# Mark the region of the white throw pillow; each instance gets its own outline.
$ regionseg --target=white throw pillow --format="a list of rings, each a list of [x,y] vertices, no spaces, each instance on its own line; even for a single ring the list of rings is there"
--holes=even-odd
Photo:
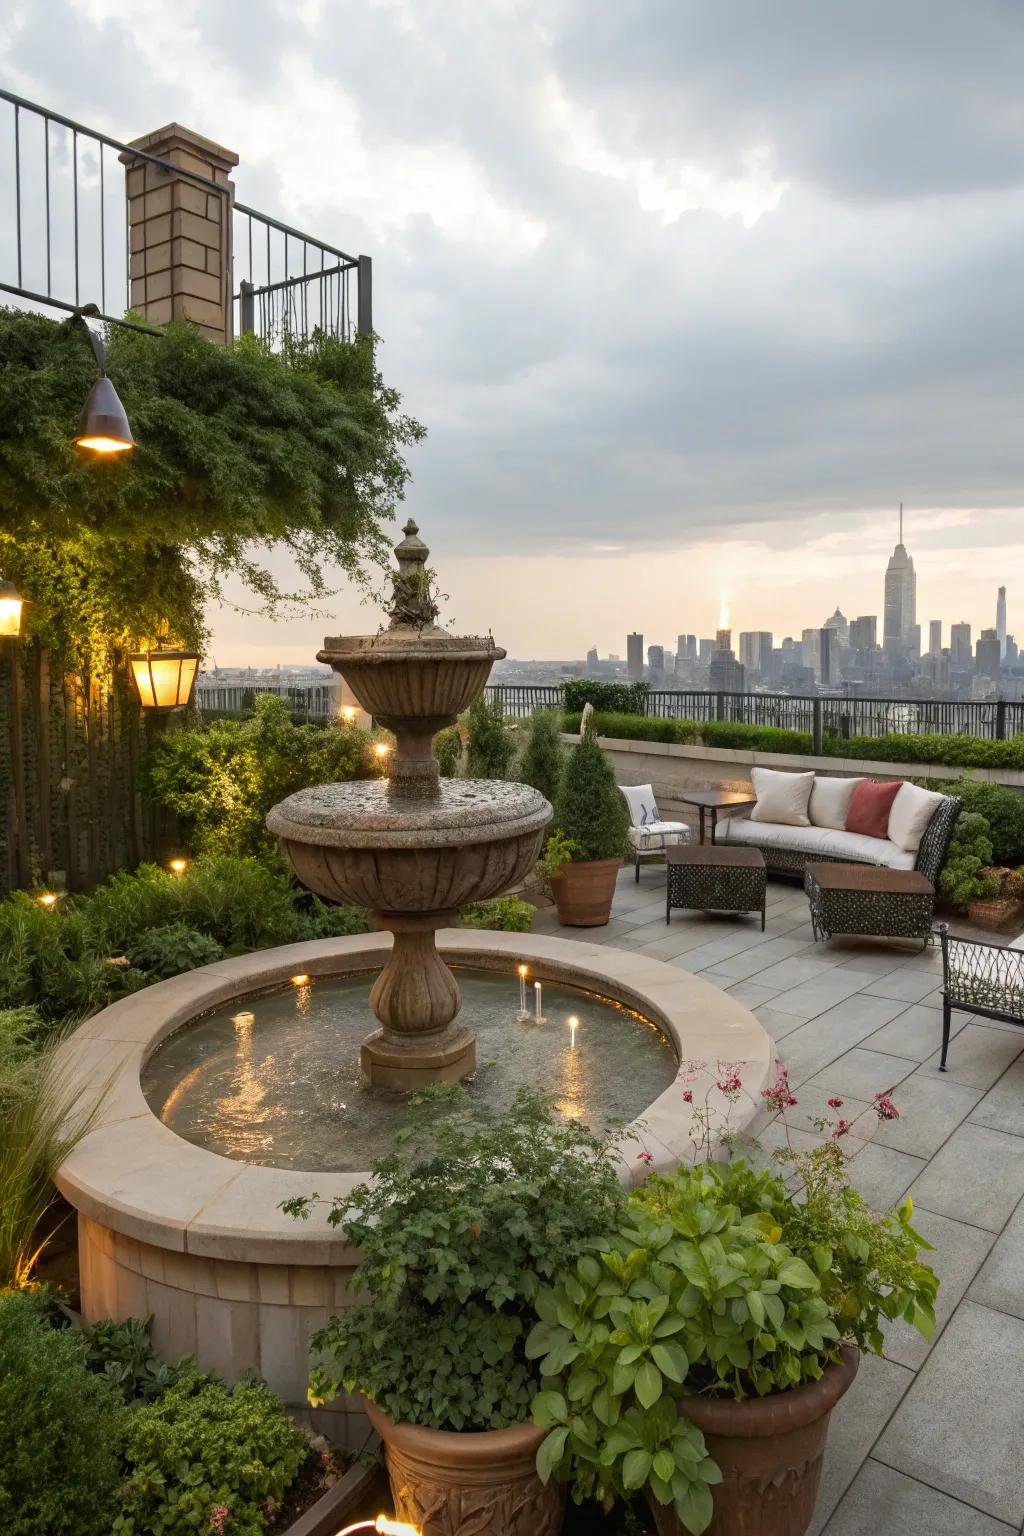
[[[844,830],[850,801],[855,787],[862,782],[862,778],[827,777],[815,775],[808,810],[811,825],[836,830]]]
[[[661,821],[652,786],[648,784],[639,786],[619,786],[628,804],[632,824],[636,827],[642,827]]]
[[[924,834],[943,797],[940,793],[928,791],[904,781],[891,806],[888,828],[888,838],[906,852],[917,852]]]
[[[814,773],[783,772],[755,766],[751,771],[751,778],[757,802],[751,811],[750,820],[796,826],[809,826],[808,805],[815,777]]]

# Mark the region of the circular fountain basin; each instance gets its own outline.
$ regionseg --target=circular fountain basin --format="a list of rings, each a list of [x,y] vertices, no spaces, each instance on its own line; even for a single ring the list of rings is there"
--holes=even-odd
[[[252,1366],[297,1410],[306,1407],[308,1337],[339,1307],[351,1303],[350,1276],[358,1257],[328,1223],[324,1205],[305,1223],[284,1215],[278,1204],[291,1195],[316,1191],[326,1201],[349,1194],[383,1146],[371,1138],[360,1169],[327,1172],[312,1156],[304,1169],[244,1162],[188,1141],[160,1121],[143,1092],[143,1078],[164,1042],[216,1010],[259,1012],[263,999],[300,974],[313,978],[312,996],[328,987],[323,979],[352,977],[382,966],[390,947],[389,934],[309,942],[226,959],[127,997],[88,1020],[62,1045],[57,1063],[61,1078],[95,1114],[94,1126],[57,1173],[57,1184],[78,1213],[82,1307],[87,1319],[153,1315],[154,1346],[168,1359],[192,1353],[202,1367],[235,1379]],[[755,1102],[769,1077],[772,1041],[750,1011],[706,980],[636,953],[564,938],[441,929],[437,943],[445,962],[498,976],[513,1004],[518,1003],[515,966],[524,961],[552,999],[563,986],[621,1004],[623,1021],[635,1028],[637,1015],[658,1028],[678,1059],[745,1061],[745,1082]],[[631,1148],[646,1151],[656,1169],[668,1170],[692,1156],[692,1113],[674,1080],[642,1108],[643,1130]],[[359,1404],[343,1398],[318,1413],[318,1424],[340,1439],[354,1437],[363,1423]],[[626,1183],[642,1171],[631,1150],[622,1161]],[[757,1113],[752,1104],[733,1112],[737,1132]],[[579,1000],[581,1050],[586,998]]]

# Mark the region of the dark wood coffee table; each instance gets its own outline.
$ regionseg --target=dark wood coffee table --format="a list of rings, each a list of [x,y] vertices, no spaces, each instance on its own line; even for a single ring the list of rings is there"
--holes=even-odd
[[[756,797],[752,791],[733,791],[718,789],[701,791],[691,791],[678,796],[682,803],[692,805],[699,809],[699,844],[705,844],[705,816],[710,812],[711,845],[715,846],[715,836],[719,811],[728,812],[756,804]]]
[[[667,867],[666,922],[670,921],[672,908],[729,912],[760,912],[762,933],[765,927],[766,869],[763,853],[758,849],[746,847],[678,844],[666,850]]]
[[[928,939],[931,933],[934,907],[934,885],[920,872],[849,863],[827,862],[807,864],[804,877],[815,941],[828,939],[837,934]]]

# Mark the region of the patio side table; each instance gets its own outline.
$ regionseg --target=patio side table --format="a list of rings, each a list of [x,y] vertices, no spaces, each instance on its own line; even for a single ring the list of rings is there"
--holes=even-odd
[[[672,908],[729,912],[760,912],[762,933],[765,927],[766,871],[764,857],[759,849],[736,846],[678,845],[667,849],[666,923],[670,921]]]
[[[874,866],[831,862],[808,864],[805,870],[805,889],[809,899],[811,920],[815,939],[825,941],[837,934],[928,939],[931,935],[934,906],[934,885],[917,870],[898,870]]]

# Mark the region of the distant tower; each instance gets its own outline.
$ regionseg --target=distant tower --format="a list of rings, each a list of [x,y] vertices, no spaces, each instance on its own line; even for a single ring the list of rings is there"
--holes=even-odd
[[[627,668],[628,676],[631,681],[641,681],[643,677],[644,666],[643,653],[643,633],[633,632],[627,635]]]
[[[996,612],[996,631],[1000,646],[1000,659],[1005,661],[1007,644],[1006,595],[1006,587],[1001,585],[998,589]]]
[[[899,512],[899,540],[889,560],[885,576],[884,593],[884,618],[883,641],[887,654],[904,652],[908,647],[912,628],[916,622],[916,577],[913,562],[903,543],[903,506],[901,502]]]
[[[942,620],[929,621],[929,642],[928,653],[934,657],[940,657],[942,650]]]

